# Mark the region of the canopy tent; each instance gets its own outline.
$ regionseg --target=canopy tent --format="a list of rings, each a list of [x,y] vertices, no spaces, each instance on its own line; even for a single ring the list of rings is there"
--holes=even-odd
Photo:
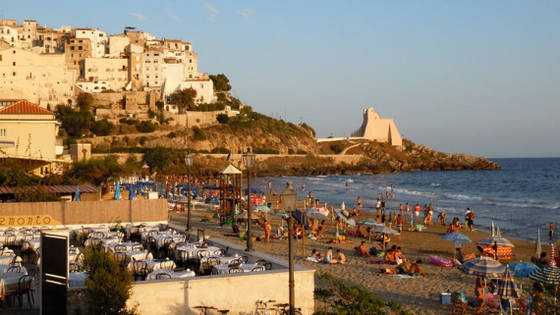
[[[239,169],[234,166],[230,164],[228,166],[224,168],[221,172],[221,174],[226,175],[241,175],[242,173]]]

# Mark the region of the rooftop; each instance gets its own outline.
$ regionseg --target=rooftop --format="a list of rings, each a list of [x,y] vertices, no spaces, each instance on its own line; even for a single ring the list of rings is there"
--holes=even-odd
[[[0,114],[22,114],[49,115],[53,115],[53,112],[52,112],[26,100],[20,100],[0,109]]]

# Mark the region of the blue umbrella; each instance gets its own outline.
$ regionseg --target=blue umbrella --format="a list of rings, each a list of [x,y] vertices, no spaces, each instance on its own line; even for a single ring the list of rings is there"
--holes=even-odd
[[[510,297],[515,298],[519,298],[519,294],[513,278],[512,272],[511,272],[509,267],[507,265],[506,268],[505,274],[503,279],[499,280],[498,285],[498,295],[502,298],[508,298]]]
[[[461,233],[455,232],[451,233],[449,233],[442,236],[442,239],[460,243],[469,242],[471,242],[471,240],[465,235]]]
[[[489,278],[502,278],[505,272],[506,266],[495,260],[489,257],[482,256],[477,258],[466,261],[464,264],[458,267],[460,270],[468,274],[475,275],[480,277]]]
[[[520,261],[521,262],[516,262],[508,264],[508,265],[512,272],[515,277],[529,277],[530,274],[534,271],[538,269],[539,269],[539,267],[532,263]]]
[[[358,225],[365,225],[373,227],[380,226],[384,226],[384,224],[378,222],[372,219],[366,219],[359,222],[358,221]]]
[[[79,185],[76,185],[76,190],[73,198],[72,201],[81,201],[81,196],[80,192]]]
[[[121,198],[120,184],[121,183],[117,182],[114,197],[113,199],[116,200],[120,200]]]

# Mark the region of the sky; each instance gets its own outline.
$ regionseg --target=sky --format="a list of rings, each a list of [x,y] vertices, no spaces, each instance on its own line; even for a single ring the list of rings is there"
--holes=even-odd
[[[315,129],[319,137],[348,136],[361,125],[363,109],[372,106],[384,118],[394,118],[402,136],[417,143],[450,153],[466,153],[491,157],[560,157],[560,1],[327,1],[166,1],[121,0],[75,1],[20,1],[1,3],[0,14],[1,18],[32,19],[50,27],[65,25],[100,28],[110,34],[121,33],[125,26],[134,26],[158,37],[175,38],[191,42],[199,57],[199,72],[226,73],[233,87],[232,93],[257,111],[297,123],[305,121]]]

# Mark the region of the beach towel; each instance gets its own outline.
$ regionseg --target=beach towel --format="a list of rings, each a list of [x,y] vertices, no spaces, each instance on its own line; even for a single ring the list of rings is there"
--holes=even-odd
[[[419,277],[417,275],[413,276],[404,274],[389,274],[391,275],[387,275],[392,278],[407,279],[411,278],[415,278]]]
[[[387,262],[384,260],[373,260],[368,263],[370,264],[381,264],[396,265],[396,262]]]
[[[309,256],[304,260],[316,263],[319,263],[319,261],[316,257],[310,256]]]

